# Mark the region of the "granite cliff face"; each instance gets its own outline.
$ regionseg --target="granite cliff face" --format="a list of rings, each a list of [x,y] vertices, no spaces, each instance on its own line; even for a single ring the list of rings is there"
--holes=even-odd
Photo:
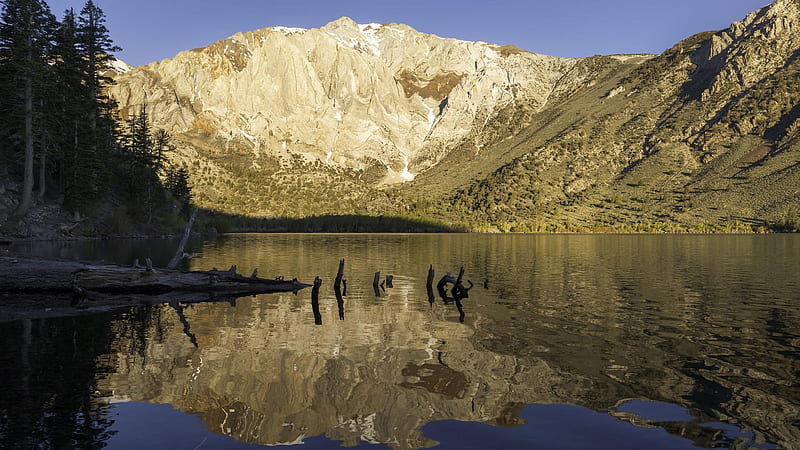
[[[788,89],[797,76],[797,60],[800,50],[800,3],[795,0],[778,0],[768,7],[750,14],[742,21],[734,23],[727,29],[716,32],[702,33],[676,45],[667,56],[678,62],[664,72],[674,82],[666,111],[675,123],[686,122],[685,128],[670,127],[671,138],[664,136],[661,140],[684,141],[708,153],[699,162],[703,163],[721,154],[720,146],[730,146],[732,141],[747,135],[759,136],[775,142],[778,134],[785,135],[788,116],[799,100],[795,89]],[[643,81],[645,88],[649,87],[647,81],[633,77],[630,82]],[[767,128],[781,127],[766,135]]]
[[[451,147],[470,140],[479,152],[488,142],[481,129],[500,111],[520,104],[534,111],[545,107],[554,91],[566,83],[562,78],[577,61],[533,54],[511,47],[446,39],[421,33],[405,25],[357,24],[346,17],[318,29],[292,29],[277,27],[236,35],[204,48],[184,52],[171,59],[141,67],[118,78],[111,92],[125,114],[147,104],[156,126],[167,129],[177,136],[188,135],[222,149],[232,148],[251,154],[255,166],[261,157],[275,158],[287,165],[296,157],[342,168],[363,169],[376,165],[387,168],[385,182],[403,182],[437,163]]]
[[[696,50],[693,60],[697,67],[696,78],[707,82],[701,98],[707,100],[725,96],[720,94],[734,95],[743,89],[751,87],[785,67],[791,58],[795,57],[800,44],[799,24],[800,6],[796,0],[778,0],[769,7],[751,13],[743,21],[734,23],[727,29],[714,33]]]

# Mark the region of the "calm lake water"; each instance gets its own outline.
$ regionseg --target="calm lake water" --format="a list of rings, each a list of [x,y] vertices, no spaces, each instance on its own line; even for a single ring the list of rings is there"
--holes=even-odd
[[[336,447],[451,448],[800,448],[800,236],[498,235],[232,235],[193,246],[198,256],[188,264],[192,269],[227,268],[234,264],[248,276],[257,267],[261,277],[286,276],[310,283],[317,275],[324,279],[317,309],[312,306],[311,291],[241,298],[234,302],[161,305],[71,317],[0,322],[0,447],[227,448],[304,444],[307,449]],[[11,248],[11,252],[126,263],[149,256],[164,265],[175,245],[171,242],[126,241],[71,244],[42,244]],[[459,306],[428,294],[424,283],[431,264],[437,279],[462,267],[475,286]],[[339,259],[346,258],[347,294],[338,302],[332,286]],[[393,287],[375,293],[372,282],[375,271],[394,276]]]

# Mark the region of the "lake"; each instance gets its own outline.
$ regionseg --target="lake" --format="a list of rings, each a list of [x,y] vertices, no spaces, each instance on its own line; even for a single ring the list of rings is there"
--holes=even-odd
[[[223,302],[177,303],[58,318],[13,320],[0,323],[0,447],[227,448],[305,444],[305,448],[357,447],[438,448],[799,448],[800,421],[800,235],[327,235],[241,234],[192,244],[196,256],[185,268],[200,269],[237,267],[248,276],[256,267],[260,276],[323,280],[318,302],[312,305],[311,288],[296,293],[262,295]],[[163,266],[172,254],[174,241],[100,241],[96,242],[23,244],[10,248],[12,253],[124,263],[150,256]],[[447,271],[457,275],[461,266],[474,286],[459,305],[425,289],[429,266],[435,268],[435,284]],[[345,258],[346,295],[337,300],[332,282],[340,259]],[[393,287],[372,288],[376,271],[393,276]]]

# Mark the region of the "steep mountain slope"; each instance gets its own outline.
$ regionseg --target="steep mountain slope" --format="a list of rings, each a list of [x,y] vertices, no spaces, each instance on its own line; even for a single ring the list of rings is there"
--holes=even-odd
[[[800,209],[799,102],[800,0],[780,0],[724,30],[695,35],[659,56],[621,55],[568,59],[538,55],[514,48],[428,36],[403,25],[358,25],[345,17],[316,30],[272,28],[242,34],[120,75],[111,92],[126,116],[146,104],[157,126],[171,130],[180,145],[174,160],[189,168],[200,205],[233,213],[261,217],[398,213],[472,223],[485,230],[651,229],[718,224],[736,219],[780,221]]]
[[[780,221],[800,210],[800,158],[798,136],[800,104],[800,1],[780,0],[722,31],[705,33],[687,39],[661,55],[636,67],[598,56],[579,63],[601,68],[595,84],[579,90],[559,103],[552,103],[533,117],[531,125],[495,150],[504,153],[506,161],[482,158],[458,164],[461,183],[446,183],[437,190],[453,205],[448,212],[450,217],[472,218],[490,224],[490,229],[641,229],[660,222],[657,228],[670,229],[672,224],[719,224],[734,218]],[[429,172],[408,190],[410,198],[424,197],[432,190],[422,180],[452,180],[453,167],[442,166]],[[620,227],[641,222],[648,226]]]

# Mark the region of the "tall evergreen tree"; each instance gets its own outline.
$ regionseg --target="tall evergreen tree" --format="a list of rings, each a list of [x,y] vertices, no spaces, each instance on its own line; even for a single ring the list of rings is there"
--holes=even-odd
[[[104,13],[92,0],[88,0],[82,10],[78,19],[79,26],[78,31],[78,44],[86,60],[86,80],[89,96],[96,103],[90,114],[90,125],[93,129],[97,129],[97,120],[102,114],[107,113],[113,105],[107,96],[102,91],[103,86],[112,83],[111,79],[103,74],[107,71],[108,64],[114,60],[113,53],[122,49],[114,44],[105,25],[106,18]]]
[[[144,105],[138,114],[132,114],[127,121],[125,129],[121,136],[120,141],[126,163],[124,177],[127,181],[127,197],[131,211],[138,215],[147,217],[147,224],[151,223],[157,209],[167,206],[167,191],[171,192],[174,199],[180,201],[185,211],[192,198],[191,190],[188,184],[188,172],[184,169],[176,169],[168,165],[167,154],[175,149],[170,133],[161,129],[153,130],[146,105]]]
[[[153,135],[152,139],[154,158],[154,167],[158,174],[164,174],[166,168],[167,158],[166,154],[175,150],[171,135],[168,131],[161,129],[157,129]]]
[[[47,58],[52,42],[55,20],[47,4],[41,0],[5,0],[0,18],[0,83],[3,87],[2,113],[4,125],[2,131],[4,140],[8,143],[12,152],[22,149],[23,173],[23,188],[21,200],[14,214],[19,217],[24,216],[32,204],[34,180],[34,153],[38,138],[40,143],[44,132],[41,121],[44,89],[50,68]]]
[[[59,151],[57,157],[59,172],[59,183],[64,192],[65,206],[71,210],[78,209],[84,205],[84,200],[88,198],[87,183],[82,180],[84,162],[82,156],[81,145],[84,144],[86,123],[88,118],[88,109],[91,104],[85,80],[84,59],[78,47],[77,23],[74,10],[68,9],[65,13],[56,33],[55,44],[53,51],[53,59],[57,82],[53,94],[54,104],[53,115],[57,117],[54,124],[57,134]]]
[[[128,194],[134,212],[148,217],[147,222],[151,224],[153,213],[153,207],[163,195],[163,188],[158,177],[159,157],[155,146],[154,136],[145,104],[139,114],[132,114],[127,125],[127,129],[122,138],[126,152],[125,156],[127,160]]]
[[[131,116],[129,132],[130,151],[136,160],[136,164],[143,168],[149,168],[155,166],[155,156],[153,150],[153,143],[151,131],[151,127],[146,105],[143,105],[139,114]]]
[[[193,198],[193,194],[189,185],[189,174],[187,169],[183,167],[178,168],[174,167],[167,168],[165,183],[166,187],[175,199],[182,203],[182,212],[187,212]]]
[[[115,46],[105,25],[106,19],[104,12],[91,0],[87,0],[77,19],[77,47],[83,59],[83,81],[85,89],[87,111],[85,137],[80,146],[81,178],[92,192],[82,193],[84,202],[86,198],[102,198],[108,190],[110,181],[110,158],[116,143],[115,129],[116,125],[112,114],[114,105],[105,93],[103,88],[114,81],[104,75],[110,62],[114,59],[113,52],[121,51],[119,47]]]

